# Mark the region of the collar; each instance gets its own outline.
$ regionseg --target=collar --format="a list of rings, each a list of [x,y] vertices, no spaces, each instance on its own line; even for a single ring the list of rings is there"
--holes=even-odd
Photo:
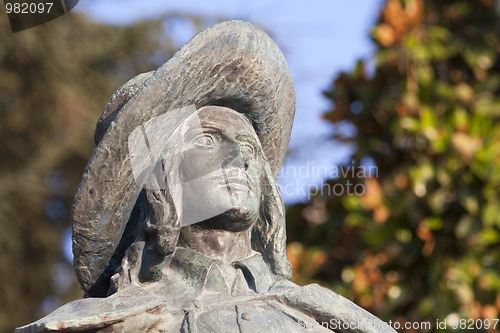
[[[211,288],[217,289],[229,286],[223,275],[221,270],[234,269],[241,278],[242,285],[246,285],[252,292],[265,292],[274,284],[275,278],[259,252],[255,252],[245,259],[234,261],[228,266],[226,266],[216,259],[211,258],[203,254],[186,248],[178,247],[175,251],[169,267],[181,275],[182,280],[199,291]]]

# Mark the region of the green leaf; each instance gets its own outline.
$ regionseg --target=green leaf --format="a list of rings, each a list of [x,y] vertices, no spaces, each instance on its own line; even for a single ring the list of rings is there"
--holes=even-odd
[[[433,217],[428,217],[424,220],[424,224],[431,230],[436,231],[441,230],[443,227],[443,223],[442,219],[436,216],[431,216]]]
[[[500,236],[498,232],[492,228],[484,229],[481,233],[481,242],[487,245],[497,244],[500,243]]]

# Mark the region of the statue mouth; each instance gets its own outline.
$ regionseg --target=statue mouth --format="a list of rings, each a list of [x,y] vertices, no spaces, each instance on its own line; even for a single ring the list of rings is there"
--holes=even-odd
[[[228,188],[232,191],[238,190],[242,190],[247,191],[252,189],[252,187],[245,172],[238,169],[233,169],[229,170],[226,170],[222,172],[218,172],[217,174],[210,177],[218,182],[220,187]]]
[[[221,174],[216,177],[220,187],[226,188],[232,191],[243,190],[248,192],[251,188],[250,184],[247,177],[242,175],[236,176],[229,176],[229,177],[225,174]]]
[[[226,178],[222,184],[221,182],[221,186],[228,187],[232,188],[231,189],[231,190],[236,189],[249,190],[250,188],[248,181],[246,178],[234,177],[230,178]]]

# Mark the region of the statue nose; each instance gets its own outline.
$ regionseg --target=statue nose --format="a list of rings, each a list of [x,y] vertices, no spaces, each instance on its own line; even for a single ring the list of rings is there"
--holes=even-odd
[[[223,160],[222,167],[226,167],[230,166],[236,168],[242,168],[247,169],[249,160],[250,157],[245,154],[241,151],[241,147],[237,146],[234,146],[228,151],[226,156]]]
[[[243,172],[241,168],[230,168],[226,173],[227,176],[232,177],[241,177]]]

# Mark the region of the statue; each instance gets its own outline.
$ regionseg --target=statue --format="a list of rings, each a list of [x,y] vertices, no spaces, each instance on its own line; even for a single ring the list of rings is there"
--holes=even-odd
[[[292,80],[281,52],[265,32],[246,22],[228,21],[206,29],[187,44],[170,60],[156,71],[139,75],[123,86],[112,96],[98,122],[95,133],[96,147],[84,173],[76,195],[73,216],[73,236],[74,264],[85,298],[67,304],[37,322],[18,328],[16,332],[317,332],[395,332],[392,328],[350,301],[318,285],[298,286],[290,281],[291,267],[286,256],[284,206],[275,180],[286,151],[294,113],[294,93]]]

